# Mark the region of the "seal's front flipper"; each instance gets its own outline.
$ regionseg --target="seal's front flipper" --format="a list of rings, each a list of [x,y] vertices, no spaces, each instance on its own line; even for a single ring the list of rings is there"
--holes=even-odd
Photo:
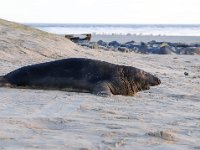
[[[112,93],[107,91],[100,91],[96,93],[96,95],[104,97],[108,97],[112,96]]]
[[[99,96],[106,97],[112,96],[113,95],[109,87],[106,83],[99,83],[101,84],[97,84],[93,90],[93,93]]]
[[[3,77],[5,76],[0,76],[0,87],[11,87],[11,84]]]

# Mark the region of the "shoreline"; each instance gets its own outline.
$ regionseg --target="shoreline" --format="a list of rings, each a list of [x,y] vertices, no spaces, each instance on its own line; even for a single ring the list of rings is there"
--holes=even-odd
[[[166,42],[181,43],[185,43],[189,44],[194,43],[200,43],[200,36],[163,36],[145,35],[106,35],[92,34],[91,42],[96,42],[100,40],[102,40],[106,42],[117,41],[123,43],[128,42],[134,40],[132,41],[139,42],[149,42],[153,40],[157,41],[158,42]]]
[[[66,36],[64,37],[69,39],[75,43],[86,48],[97,49],[101,49],[109,51],[132,52],[147,54],[174,54],[189,55],[200,54],[200,37],[186,36],[188,37],[180,36],[148,36],[126,35],[99,35],[83,34],[81,35],[64,35]]]

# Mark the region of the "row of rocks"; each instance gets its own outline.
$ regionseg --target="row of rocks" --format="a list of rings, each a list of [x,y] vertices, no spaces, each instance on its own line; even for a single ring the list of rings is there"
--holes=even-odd
[[[81,40],[80,41],[76,41],[76,43],[82,46],[89,48],[96,49],[100,49],[116,51],[125,52],[133,52],[147,54],[178,54],[189,55],[193,55],[197,54],[200,55],[200,44],[193,44],[179,43],[163,42],[151,41],[146,43],[142,42],[129,41],[129,42],[124,43],[120,43],[116,41],[108,42],[107,42],[100,40],[97,42],[93,42]]]

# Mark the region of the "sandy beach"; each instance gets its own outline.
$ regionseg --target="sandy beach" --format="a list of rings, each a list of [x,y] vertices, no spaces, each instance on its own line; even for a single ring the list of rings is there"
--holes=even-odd
[[[3,75],[14,69],[31,64],[64,58],[79,57],[90,58],[102,60],[117,64],[133,66],[144,70],[158,76],[163,83],[146,91],[142,91],[132,97],[128,96],[122,96],[102,97],[86,93],[80,93],[51,90],[41,90],[19,89],[0,87],[0,149],[67,149],[82,150],[103,149],[115,150],[128,149],[154,150],[173,149],[179,150],[188,149],[200,149],[200,140],[199,136],[200,130],[200,94],[199,90],[200,84],[200,55],[148,55],[132,53],[127,53],[89,49],[85,49],[75,44],[63,37],[2,20],[0,20],[0,75]],[[188,72],[188,76],[184,76],[184,72]]]

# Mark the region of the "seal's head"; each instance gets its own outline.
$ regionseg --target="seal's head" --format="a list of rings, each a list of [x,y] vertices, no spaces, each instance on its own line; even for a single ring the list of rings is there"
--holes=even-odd
[[[151,73],[146,73],[145,76],[145,78],[147,78],[150,86],[155,86],[161,84],[161,80],[159,78],[155,76],[150,74]]]
[[[155,86],[160,84],[161,82],[159,78],[149,73],[139,69],[131,67],[126,67],[128,68],[124,69],[124,73],[127,78],[128,82],[130,83],[134,90],[134,92],[140,91],[142,90],[146,90],[150,89],[150,86]]]

